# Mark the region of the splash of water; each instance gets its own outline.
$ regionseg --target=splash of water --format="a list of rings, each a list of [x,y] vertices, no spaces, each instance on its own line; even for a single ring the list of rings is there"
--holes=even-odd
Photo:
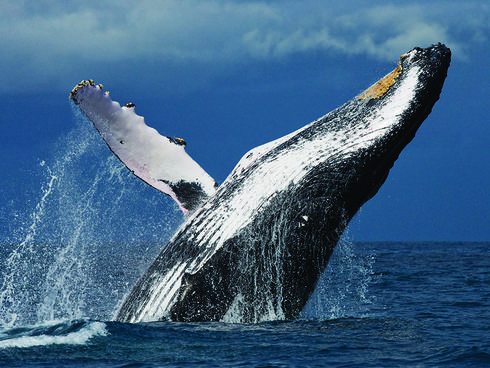
[[[39,167],[45,177],[40,196],[34,209],[24,214],[25,221],[11,235],[11,250],[3,265],[0,282],[0,326],[8,327],[33,324],[58,319],[76,319],[85,317],[106,320],[111,319],[117,305],[138,276],[166,242],[180,220],[180,215],[176,207],[162,195],[134,178],[104,145],[89,122],[78,113],[77,126],[66,137],[62,137],[55,147],[53,157],[41,163]]]
[[[35,272],[33,266],[25,256],[33,252],[33,242],[41,222],[44,216],[46,203],[52,191],[57,177],[48,170],[48,178],[47,185],[42,188],[42,195],[40,200],[30,217],[31,222],[26,231],[25,237],[14,249],[8,257],[3,268],[3,281],[0,290],[0,317],[1,325],[13,326],[19,317],[18,311],[21,309],[24,301],[33,298],[32,288],[27,286]]]
[[[336,247],[327,267],[319,281],[317,287],[300,315],[300,319],[328,320],[349,317],[364,318],[370,314],[370,307],[374,302],[374,297],[368,290],[373,281],[373,269],[376,259],[374,254],[363,252],[361,246],[351,241],[345,235]]]

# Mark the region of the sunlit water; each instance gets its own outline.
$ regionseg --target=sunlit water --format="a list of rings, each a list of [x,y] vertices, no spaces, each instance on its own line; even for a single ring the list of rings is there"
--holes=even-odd
[[[354,243],[344,238],[336,249],[315,292],[297,321],[253,324],[213,323],[161,323],[127,324],[112,322],[113,316],[126,293],[170,237],[181,219],[178,209],[170,201],[129,174],[110,153],[87,122],[80,118],[76,129],[60,141],[52,157],[39,161],[40,184],[29,209],[10,201],[9,233],[0,241],[0,366],[123,366],[134,363],[138,366],[385,366],[488,366],[490,362],[490,243]]]

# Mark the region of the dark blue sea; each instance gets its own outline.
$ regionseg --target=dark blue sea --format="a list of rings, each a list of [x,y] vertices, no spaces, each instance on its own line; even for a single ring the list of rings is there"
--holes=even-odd
[[[0,325],[0,366],[5,367],[173,367],[199,366],[288,367],[480,367],[490,366],[490,243],[399,243],[344,243],[339,246],[324,275],[321,284],[299,320],[290,322],[272,321],[254,324],[214,323],[182,323],[164,322],[133,324],[113,322],[108,318],[100,319],[86,317],[41,321],[31,324]],[[117,277],[117,270],[108,266],[108,277]],[[35,310],[22,304],[21,310]]]
[[[353,242],[345,235],[337,247],[317,288],[297,321],[275,321],[273,317],[259,324],[219,323],[151,323],[129,324],[113,322],[113,317],[125,295],[170,238],[181,221],[181,214],[172,202],[133,177],[106,148],[89,123],[80,118],[77,127],[52,148],[52,152],[21,171],[22,179],[8,178],[0,188],[0,367],[281,367],[490,367],[490,243],[446,242],[381,242],[369,243]]]

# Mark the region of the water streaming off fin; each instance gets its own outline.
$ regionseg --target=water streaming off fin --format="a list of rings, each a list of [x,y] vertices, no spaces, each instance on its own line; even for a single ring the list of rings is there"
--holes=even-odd
[[[0,254],[2,273],[0,281],[0,326],[24,325],[59,319],[70,319],[86,317],[107,320],[111,319],[117,305],[139,275],[167,241],[181,217],[176,207],[162,195],[134,178],[110,152],[97,135],[91,124],[78,113],[76,126],[67,136],[60,139],[51,157],[40,162],[38,168],[41,172],[42,183],[33,208],[27,209],[21,216],[20,224],[9,236],[8,243]]]

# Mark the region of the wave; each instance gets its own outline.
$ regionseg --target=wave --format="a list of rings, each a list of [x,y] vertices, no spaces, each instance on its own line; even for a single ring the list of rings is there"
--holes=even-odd
[[[53,345],[85,345],[90,340],[95,337],[101,337],[109,335],[105,323],[96,321],[76,320],[74,321],[55,321],[43,323],[29,327],[24,327],[12,328],[0,330],[0,349],[15,348],[26,348]]]

